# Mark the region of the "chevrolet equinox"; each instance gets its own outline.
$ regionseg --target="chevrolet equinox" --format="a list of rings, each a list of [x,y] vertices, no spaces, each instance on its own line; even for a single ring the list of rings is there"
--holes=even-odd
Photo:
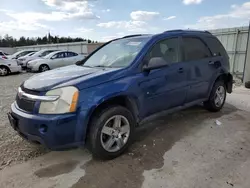
[[[219,111],[224,105],[227,93],[232,93],[232,77],[230,73],[229,58],[220,41],[210,33],[206,31],[178,30],[173,30],[153,35],[132,35],[110,41],[101,46],[87,57],[74,65],[53,70],[33,76],[20,85],[15,101],[11,106],[11,111],[8,115],[11,126],[24,138],[32,142],[43,144],[51,150],[59,150],[68,148],[85,146],[92,152],[94,157],[105,159],[112,159],[122,154],[132,142],[135,136],[135,129],[142,124],[142,120],[146,120],[156,114],[163,111],[167,113],[177,111],[198,104],[203,104],[206,109],[213,112]]]

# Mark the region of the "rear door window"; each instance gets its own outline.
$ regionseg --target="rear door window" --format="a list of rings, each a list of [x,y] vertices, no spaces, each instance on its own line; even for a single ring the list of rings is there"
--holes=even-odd
[[[184,61],[193,61],[202,59],[206,58],[211,57],[211,53],[207,46],[205,45],[203,41],[202,41],[198,38],[187,37],[183,37],[182,42],[183,40]]]

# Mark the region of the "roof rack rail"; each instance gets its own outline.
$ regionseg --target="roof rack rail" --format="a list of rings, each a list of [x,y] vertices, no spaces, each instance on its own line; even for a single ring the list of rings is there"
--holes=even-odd
[[[185,30],[179,29],[175,30],[169,30],[164,32],[164,33],[171,32],[196,32],[207,33],[212,34],[208,31],[204,30],[195,30],[187,29]]]
[[[121,38],[128,38],[133,37],[142,36],[146,34],[135,34],[133,35],[128,35]]]
[[[168,30],[163,32],[163,33],[170,32],[181,32],[185,30],[178,29],[176,30]]]

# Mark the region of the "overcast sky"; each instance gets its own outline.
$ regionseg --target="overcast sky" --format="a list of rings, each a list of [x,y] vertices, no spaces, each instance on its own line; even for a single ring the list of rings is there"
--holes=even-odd
[[[248,25],[250,17],[250,1],[242,0],[1,0],[0,7],[0,35],[8,34],[15,37],[26,36],[32,37],[45,35],[49,30],[52,35],[66,36],[70,36],[74,37],[78,36],[95,40],[103,41],[129,34],[142,33],[158,33],[166,30],[182,28],[203,29],[210,29]]]

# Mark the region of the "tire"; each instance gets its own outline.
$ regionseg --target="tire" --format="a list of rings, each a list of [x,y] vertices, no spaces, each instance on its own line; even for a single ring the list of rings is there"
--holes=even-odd
[[[44,72],[50,70],[49,66],[45,64],[43,64],[39,66],[39,72]]]
[[[249,89],[250,89],[250,81],[246,82],[245,83],[245,87]]]
[[[216,81],[214,85],[210,94],[209,100],[205,102],[204,103],[204,107],[208,110],[212,112],[216,112],[220,111],[223,107],[226,99],[226,90],[225,83],[223,81],[219,80],[220,81]]]
[[[92,152],[94,158],[105,160],[113,159],[121,155],[129,146],[133,141],[136,122],[133,116],[129,110],[121,106],[112,106],[112,107],[105,109],[100,113],[95,115],[90,123],[90,129],[87,136],[87,145],[88,149]],[[115,128],[118,124],[114,123],[119,121],[120,119],[120,130]],[[128,130],[129,125],[129,133],[122,133]]]
[[[0,66],[0,76],[6,76],[10,73],[10,69],[9,71],[8,67],[4,66]]]

